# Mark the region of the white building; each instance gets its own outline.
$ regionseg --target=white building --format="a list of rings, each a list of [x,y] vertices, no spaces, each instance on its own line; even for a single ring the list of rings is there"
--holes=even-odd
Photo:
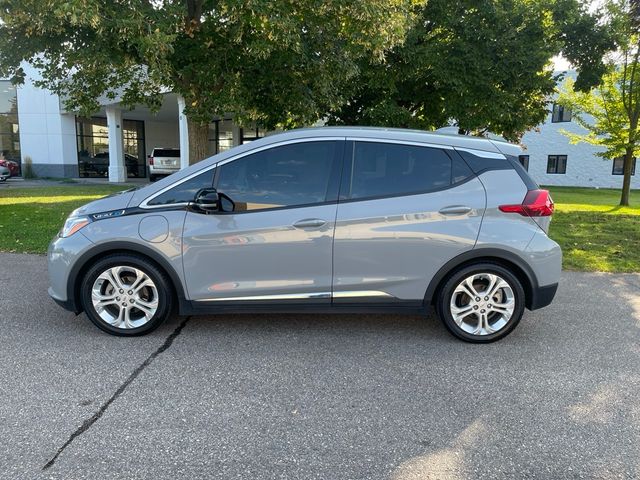
[[[160,110],[154,114],[145,106],[138,106],[132,110],[126,108],[117,101],[104,100],[100,109],[89,118],[83,118],[65,110],[60,98],[51,92],[34,86],[32,80],[37,73],[30,69],[27,81],[17,89],[7,80],[0,80],[0,158],[23,163],[30,157],[35,173],[41,177],[81,177],[108,176],[110,181],[123,182],[128,178],[144,178],[148,176],[147,157],[154,148],[181,148],[181,165],[188,165],[188,153],[186,117],[182,115],[178,96],[171,93],[166,94]],[[217,118],[210,123],[209,154],[214,154],[263,136],[266,132],[259,128],[240,128],[228,118]]]
[[[108,176],[110,181],[123,182],[128,177],[147,177],[147,157],[154,147],[181,148],[182,165],[188,164],[186,118],[180,114],[179,99],[174,93],[166,94],[161,109],[153,114],[145,107],[139,106],[132,110],[126,109],[116,101],[104,101],[100,110],[89,118],[81,118],[65,110],[58,96],[36,87],[28,80],[26,84],[16,89],[7,81],[0,81],[0,157],[19,162],[29,157],[38,176],[59,177]],[[526,149],[522,161],[537,182],[543,185],[558,185],[620,188],[622,184],[622,162],[606,160],[596,156],[597,148],[583,143],[572,146],[560,130],[579,131],[580,127],[571,120],[571,114],[554,105],[543,124],[525,135],[522,142]],[[241,129],[228,118],[218,118],[210,124],[210,153],[214,154],[262,136],[266,133],[259,128]],[[640,176],[633,175],[631,188],[640,188]]]
[[[570,144],[568,137],[562,133],[563,130],[573,133],[583,133],[587,131],[572,120],[572,114],[553,102],[543,124],[525,134],[521,142],[525,148],[523,162],[534,179],[541,185],[597,187],[621,188],[623,179],[623,162],[621,158],[614,161],[599,157],[595,154],[605,149],[582,142],[577,144]],[[631,188],[640,188],[640,178],[635,173],[635,159],[632,174]],[[566,71],[566,76],[575,77],[575,71]]]

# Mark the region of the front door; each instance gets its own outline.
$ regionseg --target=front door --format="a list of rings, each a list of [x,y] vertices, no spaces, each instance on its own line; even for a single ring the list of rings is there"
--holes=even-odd
[[[229,202],[221,202],[225,212],[206,214],[189,211],[186,216],[183,234],[183,261],[189,297],[196,302],[228,303],[251,302],[330,303],[332,272],[332,246],[337,203],[337,196],[344,141],[318,139],[269,147],[222,164],[216,168],[215,185],[219,193],[230,198],[236,204],[232,211]]]

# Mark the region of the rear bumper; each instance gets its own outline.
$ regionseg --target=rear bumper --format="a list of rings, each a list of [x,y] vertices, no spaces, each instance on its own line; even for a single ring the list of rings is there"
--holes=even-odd
[[[533,291],[531,296],[529,310],[534,310],[542,308],[548,306],[553,300],[557,292],[558,284],[554,284],[541,287],[538,287]]]
[[[149,169],[149,174],[152,175],[169,175],[179,171],[179,168],[156,167],[154,167],[150,166]]]

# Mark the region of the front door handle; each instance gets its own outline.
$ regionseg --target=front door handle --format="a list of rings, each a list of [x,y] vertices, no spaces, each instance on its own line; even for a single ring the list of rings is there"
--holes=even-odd
[[[468,213],[472,211],[472,208],[467,206],[461,205],[455,205],[451,206],[447,206],[439,210],[439,213],[445,215],[463,215]]]
[[[296,222],[292,225],[296,228],[304,229],[305,228],[318,228],[323,226],[327,223],[325,220],[316,218],[310,219],[303,219]]]

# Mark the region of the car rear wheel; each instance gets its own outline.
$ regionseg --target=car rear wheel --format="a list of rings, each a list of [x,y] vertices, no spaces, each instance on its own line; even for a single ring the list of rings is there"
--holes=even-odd
[[[113,335],[130,336],[146,334],[158,327],[170,315],[172,308],[172,297],[171,284],[165,273],[143,257],[126,254],[114,254],[103,258],[90,268],[84,278],[81,294],[82,301],[86,314],[97,327]]]
[[[505,337],[517,326],[524,312],[525,296],[522,284],[514,274],[500,265],[491,263],[481,263],[466,267],[454,273],[441,288],[436,307],[440,318],[451,333],[463,340],[476,343],[488,343]]]

